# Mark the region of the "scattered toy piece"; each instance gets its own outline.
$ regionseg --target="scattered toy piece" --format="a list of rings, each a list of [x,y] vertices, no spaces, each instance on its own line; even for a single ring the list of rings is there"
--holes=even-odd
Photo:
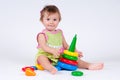
[[[73,71],[70,73],[74,76],[83,76],[83,72],[79,71]]]
[[[28,67],[25,71],[25,75],[28,76],[35,76],[37,74],[29,68]]]

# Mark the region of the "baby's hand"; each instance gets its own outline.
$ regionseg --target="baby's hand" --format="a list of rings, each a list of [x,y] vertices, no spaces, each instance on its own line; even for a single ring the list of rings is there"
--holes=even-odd
[[[81,57],[79,58],[83,57],[83,53],[79,51],[77,51],[78,53],[78,57]]]
[[[64,48],[60,48],[59,51],[60,55],[61,54],[64,52]]]
[[[55,58],[59,58],[60,54],[59,49],[53,49],[52,53],[54,57]]]

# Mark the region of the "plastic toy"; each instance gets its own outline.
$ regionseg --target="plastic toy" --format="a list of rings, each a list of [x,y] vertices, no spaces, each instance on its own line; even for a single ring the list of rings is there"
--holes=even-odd
[[[64,54],[70,55],[71,56],[78,57],[78,53],[76,52],[71,52],[67,50],[64,50]]]
[[[21,69],[23,70],[21,71],[25,72],[25,75],[28,76],[35,76],[37,74],[34,72],[35,68],[31,67],[25,67]]]
[[[28,76],[35,76],[37,74],[29,68],[28,67],[25,71],[25,75]]]
[[[74,71],[70,73],[74,76],[82,76],[83,74],[83,72],[79,71]]]
[[[70,53],[71,52],[75,52],[76,45],[77,35],[75,35],[73,39],[69,48]]]
[[[60,58],[60,61],[68,64],[75,65],[76,67],[77,63],[78,62],[71,60],[69,60],[64,58]]]
[[[27,76],[35,76],[37,74],[33,71],[38,70],[44,70],[44,69],[41,65],[37,64],[34,66],[30,66],[24,67],[23,66],[22,71],[26,73],[24,74]]]
[[[37,70],[39,69],[35,66],[30,66],[33,68],[35,69],[33,70]]]
[[[61,71],[61,69],[73,71],[77,69],[77,66],[64,63],[65,62],[58,61],[57,68],[60,67],[59,71],[60,69]]]
[[[44,70],[44,69],[41,65],[37,64],[36,65],[37,69],[40,70]]]
[[[25,69],[29,69],[33,71],[34,71],[34,68],[30,67],[25,67],[21,69],[23,70],[21,71],[25,72],[27,70]]]
[[[78,53],[76,52],[75,51],[76,42],[77,38],[76,35],[74,36],[69,49],[68,50],[64,50],[63,53],[62,57],[60,58],[56,66],[57,69],[60,70],[62,69],[67,70],[73,71],[77,69],[77,63],[78,65],[77,61],[78,57]]]
[[[70,56],[66,54],[63,54],[62,57],[63,57],[70,60],[76,60],[74,61],[78,60],[78,57]]]

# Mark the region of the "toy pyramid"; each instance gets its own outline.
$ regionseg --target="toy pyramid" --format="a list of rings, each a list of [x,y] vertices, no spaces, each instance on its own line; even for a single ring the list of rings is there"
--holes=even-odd
[[[64,50],[64,51],[61,58],[59,60],[56,66],[56,68],[59,70],[63,70],[61,69],[65,70],[68,70],[73,71],[77,69],[77,63],[78,65],[77,61],[78,57],[78,53],[76,52],[75,51],[76,45],[77,35],[75,35],[72,40],[71,44],[68,50]]]

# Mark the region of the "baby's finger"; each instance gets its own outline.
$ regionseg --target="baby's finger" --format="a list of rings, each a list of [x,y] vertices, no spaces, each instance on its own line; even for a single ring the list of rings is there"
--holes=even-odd
[[[54,55],[54,58],[58,58],[58,55]]]

